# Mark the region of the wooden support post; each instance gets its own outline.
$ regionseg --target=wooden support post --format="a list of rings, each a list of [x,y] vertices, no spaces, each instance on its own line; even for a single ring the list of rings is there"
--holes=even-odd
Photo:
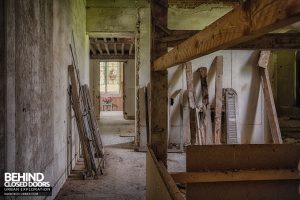
[[[167,142],[168,138],[168,75],[167,69],[156,73],[153,69],[153,61],[167,52],[167,45],[163,46],[156,43],[156,39],[165,35],[165,33],[161,30],[161,26],[167,28],[167,27],[168,0],[151,0],[151,52],[151,116],[150,120],[151,124],[150,144],[158,160],[163,162],[166,167],[167,165],[167,150],[168,146]],[[159,27],[156,26],[159,24]],[[159,18],[156,17],[159,16]]]
[[[300,20],[300,4],[299,0],[251,0],[234,8],[233,10],[211,24],[201,31],[180,44],[172,50],[161,57],[154,61],[154,70],[164,70],[168,68],[214,52],[218,50],[230,48],[231,47],[254,39],[279,28],[289,25]]]
[[[258,63],[263,89],[265,102],[265,106],[270,127],[273,140],[274,144],[281,144],[282,140],[281,133],[278,120],[277,115],[275,104],[271,87],[271,85],[267,68],[269,63],[271,52],[269,51],[261,51],[260,56]]]
[[[222,108],[222,98],[223,72],[223,57],[221,56],[217,56],[214,61],[214,63],[216,66],[216,71],[215,90],[215,116],[214,135],[214,144],[221,144],[221,128]]]

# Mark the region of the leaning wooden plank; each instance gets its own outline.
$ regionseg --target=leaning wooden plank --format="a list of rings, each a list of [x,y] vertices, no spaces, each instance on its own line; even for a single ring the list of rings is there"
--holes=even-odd
[[[187,62],[186,64],[185,62],[186,79],[187,86],[188,96],[189,107],[192,108],[196,108],[195,97],[195,93],[193,83],[193,75],[192,66],[191,62]]]
[[[70,79],[71,81],[71,90],[72,104],[76,119],[77,123],[80,140],[82,148],[82,151],[86,168],[88,168],[87,169],[89,173],[92,169],[91,159],[92,159],[88,151],[87,141],[85,135],[85,130],[83,118],[82,119],[83,114],[81,109],[81,105],[79,93],[79,88],[76,79],[76,72],[73,65],[69,65],[68,67]]]
[[[202,67],[198,69],[200,75],[201,85],[202,104],[202,112],[200,120],[200,127],[201,133],[202,131],[206,138],[206,144],[212,144],[212,140],[211,123],[211,115],[209,103],[208,83],[207,78],[208,72],[207,74],[207,69],[206,67]]]
[[[225,182],[248,181],[256,181],[279,180],[300,180],[300,176],[297,169],[283,169],[279,170],[250,170],[228,171],[216,171],[194,172],[188,172],[172,173],[170,174],[176,183],[204,183],[221,182]]]
[[[186,77],[187,87],[188,95],[188,99],[190,110],[189,108],[190,114],[189,112],[190,118],[190,126],[191,144],[194,145],[195,145],[197,140],[197,138],[200,145],[205,144],[205,133],[201,132],[200,127],[200,119],[198,110],[197,106],[195,102],[195,93],[193,83],[193,77],[192,66],[191,62],[187,62],[189,63],[185,63]]]
[[[182,195],[171,176],[169,175],[167,170],[166,168],[162,162],[157,160],[152,149],[148,147],[147,154],[146,159],[147,157],[146,176],[146,188],[147,186],[146,195],[146,199],[151,200],[161,199],[168,200],[184,200],[183,196]]]
[[[172,50],[154,61],[153,69],[157,71],[164,70],[168,68],[214,52],[218,50],[225,49],[256,38],[262,35],[300,20],[300,0],[252,0],[246,2],[235,8],[200,32],[180,44]]]
[[[216,66],[216,71],[215,90],[215,117],[214,124],[215,122],[214,128],[214,132],[213,136],[214,140],[214,144],[221,144],[221,129],[222,109],[222,103],[223,77],[223,57],[221,56],[217,56],[214,61],[214,63]]]
[[[270,81],[267,67],[268,67],[269,62],[271,53],[270,51],[262,51],[260,54],[259,63],[258,61],[259,70],[263,87],[264,96],[265,102],[265,106],[268,119],[270,126],[273,142],[277,144],[281,144],[282,140],[281,133],[277,116],[277,114],[274,100]]]

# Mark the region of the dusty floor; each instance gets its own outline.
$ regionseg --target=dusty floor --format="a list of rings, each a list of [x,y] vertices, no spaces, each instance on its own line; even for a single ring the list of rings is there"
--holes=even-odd
[[[98,180],[75,180],[69,179],[64,185],[62,189],[59,193],[56,199],[70,199],[74,200],[85,199],[95,199],[112,200],[116,199],[121,200],[138,200],[145,199],[145,173],[146,165],[145,161],[146,153],[134,152],[133,147],[133,137],[120,137],[121,130],[130,130],[134,131],[134,121],[123,120],[122,113],[118,112],[103,113],[101,116],[101,126],[102,139],[105,146],[105,152],[107,155],[106,164],[103,176],[100,176]]]
[[[66,182],[56,198],[58,200],[100,199],[103,200],[141,200],[145,199],[146,193],[146,156],[145,152],[135,152],[133,144],[134,137],[120,137],[120,133],[134,132],[134,121],[130,120],[124,120],[122,116],[122,112],[102,112],[100,126],[102,139],[105,146],[105,152],[107,155],[104,175],[100,176],[98,180],[84,180],[69,178]],[[178,171],[185,171],[185,154],[170,153],[168,156],[168,161],[169,171],[173,172]]]

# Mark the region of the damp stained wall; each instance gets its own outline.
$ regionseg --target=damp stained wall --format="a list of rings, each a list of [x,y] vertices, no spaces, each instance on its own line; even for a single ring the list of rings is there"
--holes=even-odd
[[[67,178],[69,161],[74,158],[72,165],[76,159],[79,147],[78,137],[76,124],[71,112],[68,90],[68,65],[73,64],[69,45],[72,41],[72,32],[73,32],[79,66],[81,83],[89,83],[88,52],[88,38],[86,34],[86,17],[85,0],[47,0],[43,1],[27,0],[22,1],[8,0],[6,4],[6,36],[7,40],[6,51],[6,76],[7,80],[6,107],[6,172],[41,172],[45,174],[45,180],[50,182],[53,189],[53,196],[47,199],[53,199]]]

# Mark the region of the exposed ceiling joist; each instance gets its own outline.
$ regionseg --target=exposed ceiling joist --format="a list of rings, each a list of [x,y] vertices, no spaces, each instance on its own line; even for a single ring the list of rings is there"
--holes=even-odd
[[[107,40],[108,39],[104,38],[104,42],[106,42],[104,44],[107,54],[110,55],[110,52],[108,47]]]
[[[281,0],[252,0],[247,2],[243,5],[239,6],[216,21],[200,32],[178,45],[172,50],[154,61],[153,70],[157,71],[164,70],[168,68],[214,52],[218,50],[227,49],[231,47],[254,39],[277,29],[291,24],[300,20],[300,0],[289,0],[285,1]]]

